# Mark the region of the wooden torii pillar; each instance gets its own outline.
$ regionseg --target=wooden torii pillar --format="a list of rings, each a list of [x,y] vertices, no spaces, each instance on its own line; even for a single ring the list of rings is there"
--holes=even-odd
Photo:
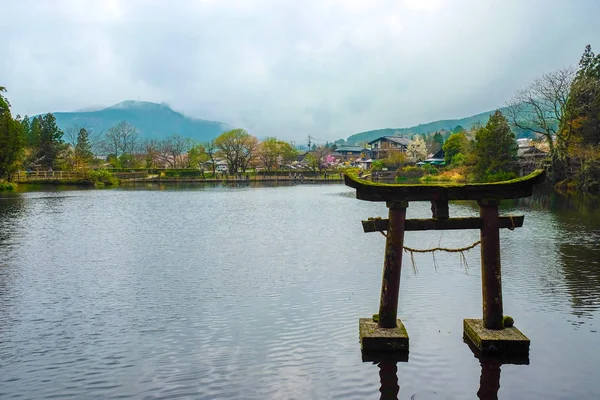
[[[500,200],[527,197],[532,194],[533,185],[544,181],[544,171],[538,170],[525,177],[499,183],[422,185],[390,184],[375,183],[359,179],[355,176],[345,175],[345,184],[356,189],[356,199],[370,201],[385,201],[389,211],[389,219],[372,219],[362,222],[364,232],[387,231],[381,295],[378,319],[359,319],[361,347],[366,351],[408,351],[408,335],[397,313],[404,235],[405,231],[474,229],[480,229],[481,242],[482,296],[483,320],[464,319],[464,333],[482,351],[504,350],[521,352],[529,349],[529,340],[514,327],[504,327],[502,300],[499,229],[521,227],[525,216],[499,216],[498,208]],[[478,202],[481,216],[473,218],[450,218],[448,203],[452,200],[474,200]],[[410,201],[430,201],[432,205],[432,219],[406,219],[406,210]]]

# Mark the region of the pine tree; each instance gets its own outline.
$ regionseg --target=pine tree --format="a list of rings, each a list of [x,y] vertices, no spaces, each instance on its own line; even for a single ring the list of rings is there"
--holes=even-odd
[[[84,128],[80,128],[77,138],[77,142],[75,148],[75,161],[77,167],[81,167],[88,163],[92,159],[93,155],[90,144],[87,130]]]
[[[571,131],[575,143],[586,146],[593,145],[595,146],[600,145],[600,55],[595,55],[592,51],[588,44],[579,63],[579,68],[575,79],[570,89],[569,98],[567,105],[567,113],[568,117],[565,122],[561,127],[562,131]]]
[[[490,118],[486,126],[478,130],[475,137],[475,153],[476,159],[475,172],[479,179],[486,181],[495,181],[508,179],[515,176],[517,150],[518,148],[514,134],[510,128],[506,119],[498,109]]]
[[[43,117],[39,117],[40,127],[39,145],[36,156],[39,165],[46,168],[56,168],[60,154],[64,147],[62,139],[63,133],[57,126],[55,117],[50,112]]]

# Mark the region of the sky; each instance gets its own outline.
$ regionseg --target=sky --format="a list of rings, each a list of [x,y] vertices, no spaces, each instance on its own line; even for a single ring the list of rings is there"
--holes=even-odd
[[[115,0],[0,0],[0,86],[5,86],[14,114],[28,115],[109,106],[125,100],[163,102],[188,116],[224,122],[260,137],[276,136],[290,141],[311,135],[319,141],[334,140],[365,130],[406,127],[441,119],[460,118],[502,107],[518,89],[523,88],[537,76],[570,65],[576,65],[587,43],[600,53],[600,0],[453,0]]]

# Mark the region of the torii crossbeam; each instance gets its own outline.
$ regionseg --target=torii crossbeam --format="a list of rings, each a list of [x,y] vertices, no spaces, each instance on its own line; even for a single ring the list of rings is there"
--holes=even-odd
[[[499,229],[522,227],[525,216],[510,216],[500,217],[497,209],[501,199],[513,199],[531,196],[533,185],[543,182],[545,175],[544,170],[538,170],[522,178],[496,183],[464,184],[387,184],[362,180],[352,175],[345,175],[345,184],[356,189],[356,199],[371,201],[385,201],[389,211],[389,218],[362,221],[364,232],[387,231],[381,295],[378,320],[360,319],[361,347],[366,351],[408,351],[408,335],[397,315],[404,235],[405,231],[434,230],[479,229],[481,241],[482,294],[483,320],[464,319],[464,333],[481,351],[501,350],[522,352],[529,349],[529,341],[517,328],[504,326],[502,300]],[[480,210],[480,218],[449,218],[449,204],[451,200],[476,200]],[[432,219],[416,219],[406,220],[406,209],[410,201],[430,201],[432,205]]]

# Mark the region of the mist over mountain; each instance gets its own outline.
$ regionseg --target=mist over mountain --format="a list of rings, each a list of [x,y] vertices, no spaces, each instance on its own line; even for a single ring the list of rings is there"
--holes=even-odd
[[[124,120],[136,127],[142,138],[149,138],[158,139],[167,137],[173,134],[177,134],[201,142],[213,139],[223,132],[231,128],[226,123],[191,118],[173,110],[168,105],[149,102],[128,100],[105,108],[94,110],[94,108],[81,111],[53,113],[61,130],[65,130],[74,126],[83,127],[97,133],[104,132]]]
[[[414,134],[425,134],[435,132],[444,129],[450,131],[459,125],[466,129],[469,129],[477,124],[485,125],[495,110],[492,110],[467,117],[456,119],[440,120],[405,128],[389,128],[366,131],[357,133],[352,135],[347,138],[346,143],[351,144],[360,144],[374,140],[382,136],[386,136],[401,135],[410,137]],[[527,136],[526,132],[515,130],[515,134],[518,138]],[[502,113],[506,115],[506,108],[498,108]]]

